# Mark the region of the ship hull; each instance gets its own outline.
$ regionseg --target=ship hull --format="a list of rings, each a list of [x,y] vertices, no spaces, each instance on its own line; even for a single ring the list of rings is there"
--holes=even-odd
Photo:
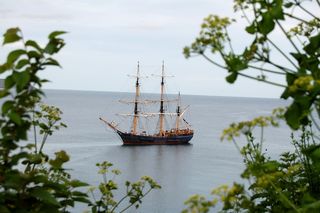
[[[124,133],[120,131],[116,131],[121,138],[123,142],[123,145],[178,145],[189,144],[189,142],[192,138],[194,133],[179,135],[157,136],[153,135],[135,135],[128,133]]]

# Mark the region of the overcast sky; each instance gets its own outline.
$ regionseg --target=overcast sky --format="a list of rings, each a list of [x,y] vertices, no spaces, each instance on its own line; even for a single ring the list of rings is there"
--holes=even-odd
[[[162,60],[165,61],[167,74],[176,76],[167,80],[169,93],[176,93],[202,95],[228,96],[265,97],[280,97],[281,89],[241,78],[234,86],[225,82],[226,72],[216,67],[199,57],[185,59],[182,53],[183,47],[190,44],[198,34],[203,18],[210,14],[240,18],[232,12],[232,0],[89,0],[0,0],[0,29],[2,35],[7,28],[19,26],[27,39],[33,39],[44,43],[48,34],[54,30],[62,30],[70,32],[64,36],[67,44],[57,57],[64,69],[51,69],[45,72],[43,76],[53,81],[45,86],[51,89],[91,90],[102,91],[133,91],[133,79],[128,78],[126,74],[134,74],[136,69],[137,61],[140,61],[142,73],[148,75],[160,73]],[[149,78],[142,82],[142,91],[149,92],[159,92],[159,79]],[[231,33],[236,45],[247,40],[242,27],[235,27]],[[5,54],[0,54],[2,62]]]

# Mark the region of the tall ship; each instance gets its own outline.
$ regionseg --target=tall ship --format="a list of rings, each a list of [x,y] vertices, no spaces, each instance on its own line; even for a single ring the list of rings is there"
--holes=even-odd
[[[131,127],[129,131],[121,130],[118,124],[113,121],[110,122],[100,117],[100,120],[104,122],[104,123],[118,134],[123,142],[123,145],[170,145],[189,144],[189,141],[193,138],[194,131],[189,123],[183,117],[188,108],[187,106],[182,110],[180,92],[175,100],[167,100],[165,93],[165,76],[164,63],[162,63],[162,71],[160,77],[160,100],[142,100],[140,92],[140,67],[138,61],[137,70],[137,74],[133,77],[136,79],[135,84],[135,96],[133,101],[119,101],[129,104],[133,104],[133,112],[125,114],[117,114],[123,116],[130,117]],[[157,119],[157,124],[153,133],[140,128],[143,119]],[[146,105],[149,104],[159,104],[159,112],[145,112],[140,109],[142,109],[141,105]],[[168,112],[166,106],[172,102],[177,102],[175,112]],[[166,120],[169,116],[173,121],[169,127]]]

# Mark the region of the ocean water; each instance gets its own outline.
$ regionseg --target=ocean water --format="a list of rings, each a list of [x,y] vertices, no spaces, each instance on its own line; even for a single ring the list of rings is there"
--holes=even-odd
[[[115,179],[119,184],[120,189],[115,196],[119,198],[123,193],[125,180],[135,181],[143,175],[151,176],[162,186],[162,190],[153,190],[144,200],[138,211],[133,208],[128,212],[180,212],[184,207],[184,201],[193,194],[201,194],[209,196],[212,189],[222,184],[231,184],[235,181],[243,182],[239,176],[244,168],[241,157],[234,145],[228,141],[220,142],[221,131],[233,122],[248,120],[261,115],[269,115],[274,108],[287,105],[289,103],[276,99],[247,98],[196,96],[182,96],[184,105],[190,105],[189,111],[186,118],[195,130],[195,134],[189,146],[141,146],[133,147],[123,146],[119,137],[102,123],[98,118],[103,117],[109,120],[120,120],[123,126],[129,126],[128,121],[121,120],[113,113],[130,112],[132,107],[118,103],[119,99],[132,99],[132,94],[126,93],[100,92],[68,91],[47,90],[44,102],[60,107],[63,112],[63,122],[67,124],[68,128],[62,129],[49,138],[45,147],[46,152],[52,154],[59,150],[66,150],[72,158],[66,165],[73,177],[87,182],[95,186],[103,179],[97,172],[96,163],[104,161],[111,161],[123,173]],[[264,147],[272,157],[277,158],[278,154],[291,148],[289,139],[290,131],[284,123],[277,128],[269,128],[265,130],[265,136]],[[87,208],[81,205],[74,208],[72,212],[81,212]],[[157,98],[159,95],[149,95],[150,98]],[[239,144],[243,144],[243,139],[238,139]]]

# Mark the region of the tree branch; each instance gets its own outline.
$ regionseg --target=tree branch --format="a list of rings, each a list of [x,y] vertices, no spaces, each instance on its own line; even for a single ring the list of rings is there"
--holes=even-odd
[[[231,40],[226,27],[225,26],[226,35],[229,46],[232,53],[234,54],[234,50],[232,46]]]

